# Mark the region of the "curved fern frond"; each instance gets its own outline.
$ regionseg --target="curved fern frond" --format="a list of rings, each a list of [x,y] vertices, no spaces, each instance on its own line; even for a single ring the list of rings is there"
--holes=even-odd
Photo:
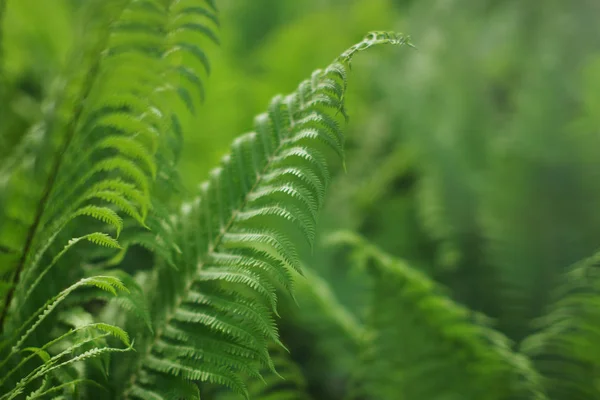
[[[224,157],[219,167],[213,170],[208,181],[201,185],[199,198],[183,206],[175,222],[181,254],[174,259],[178,269],[159,268],[155,283],[162,293],[157,295],[155,307],[156,335],[144,344],[127,392],[130,397],[148,399],[165,397],[171,382],[188,381],[205,381],[226,386],[246,396],[248,392],[239,376],[242,371],[258,373],[261,366],[275,369],[267,351],[269,341],[278,342],[277,331],[271,315],[276,309],[276,285],[292,288],[291,271],[301,271],[295,244],[304,237],[310,244],[314,238],[315,218],[322,203],[329,176],[330,155],[343,154],[343,138],[338,120],[344,113],[344,96],[346,88],[346,68],[355,52],[378,43],[404,44],[406,40],[402,35],[385,39],[370,34],[361,44],[361,48],[345,53],[325,69],[315,71],[310,79],[301,83],[296,91],[286,96],[276,96],[271,102],[266,113],[255,118],[255,131],[244,135],[234,141],[229,155]]]
[[[535,321],[534,326],[539,330],[525,339],[521,346],[521,350],[532,358],[537,368],[544,377],[544,382],[552,399],[600,399],[598,372],[600,368],[600,290],[600,272],[598,268],[600,253],[573,265],[565,274],[557,295],[557,299],[544,316]]]
[[[429,399],[506,399],[512,398],[545,399],[539,378],[526,357],[512,351],[508,339],[500,333],[487,326],[485,317],[463,307],[441,293],[437,285],[420,272],[407,265],[402,261],[391,257],[353,233],[342,232],[331,236],[329,243],[349,244],[356,253],[354,258],[366,263],[373,278],[372,302],[368,319],[369,331],[354,390],[354,396],[365,395],[369,398],[381,399],[400,398]]]

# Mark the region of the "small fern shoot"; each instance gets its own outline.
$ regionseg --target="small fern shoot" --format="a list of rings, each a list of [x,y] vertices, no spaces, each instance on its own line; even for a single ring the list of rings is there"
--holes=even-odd
[[[31,346],[32,336],[43,328],[48,328],[47,320],[50,315],[57,310],[71,294],[84,287],[95,287],[116,296],[118,291],[128,291],[118,278],[107,276],[96,276],[80,280],[49,300],[41,307],[22,325],[0,342],[0,370],[6,371],[0,379],[1,399],[13,399],[22,394],[36,398],[68,386],[71,391],[79,384],[86,383],[75,374],[69,374],[68,371],[79,363],[111,353],[130,351],[132,347],[128,334],[119,327],[104,323],[96,323],[90,320],[66,331],[39,347]],[[113,347],[105,339],[109,336],[116,338],[126,347]],[[30,372],[24,376],[20,375],[27,366]]]

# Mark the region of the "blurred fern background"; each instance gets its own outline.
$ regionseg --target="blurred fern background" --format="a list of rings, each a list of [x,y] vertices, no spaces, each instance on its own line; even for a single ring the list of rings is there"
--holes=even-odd
[[[552,311],[564,282],[573,283],[570,266],[595,254],[600,244],[600,2],[592,0],[548,0],[541,2],[513,0],[306,0],[302,1],[262,0],[243,1],[219,0],[221,47],[211,50],[212,72],[207,84],[207,99],[188,129],[179,167],[185,189],[191,191],[208,176],[238,134],[252,129],[253,116],[265,109],[272,95],[291,92],[300,80],[371,29],[408,32],[418,49],[399,52],[374,49],[372,55],[353,62],[353,85],[349,89],[347,108],[351,117],[346,136],[346,171],[338,166],[321,219],[314,250],[303,253],[308,278],[298,283],[297,303],[285,300],[279,323],[284,344],[291,350],[275,360],[296,363],[304,378],[298,385],[313,399],[346,399],[361,344],[370,322],[368,268],[355,267],[365,255],[348,258],[348,251],[324,244],[332,231],[346,230],[367,238],[391,258],[401,259],[444,289],[443,293],[462,307],[487,315],[490,326],[507,336],[510,350],[528,352],[541,373],[551,380],[568,380],[572,369],[557,371],[550,361],[525,345],[545,323],[541,317]],[[0,0],[3,10],[0,91],[0,159],[7,154],[42,113],[42,99],[51,91],[53,78],[63,69],[81,21],[78,5],[86,0]],[[600,354],[600,319],[591,316],[584,332],[568,345],[571,352]],[[550,399],[600,399],[597,385],[600,358],[588,360],[582,370],[595,372],[582,385],[591,387],[578,397],[550,384]],[[402,397],[377,396],[382,399],[442,399],[406,389]],[[399,330],[394,337],[423,346],[417,333]],[[388,302],[374,302],[379,307],[395,307],[392,293]],[[252,398],[284,399],[266,394]],[[593,286],[597,278],[581,278]],[[397,316],[401,328],[404,313]]]

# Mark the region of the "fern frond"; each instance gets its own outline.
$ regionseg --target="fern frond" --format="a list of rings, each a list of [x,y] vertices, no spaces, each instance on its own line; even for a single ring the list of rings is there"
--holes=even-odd
[[[6,237],[11,237],[11,254],[2,260],[11,267],[7,272],[7,279],[12,281],[13,286],[7,296],[0,311],[0,327],[4,321],[15,290],[15,285],[20,281],[21,272],[28,269],[31,255],[34,251],[46,206],[64,158],[64,152],[73,138],[80,112],[81,99],[86,98],[91,90],[92,82],[95,76],[92,72],[97,68],[98,59],[91,54],[91,50],[100,44],[106,36],[100,34],[96,43],[91,44],[81,57],[78,74],[74,72],[70,73],[70,81],[62,93],[56,93],[50,102],[49,112],[44,121],[37,126],[28,134],[12,157],[2,167],[3,181],[7,195],[4,199],[4,213],[1,220],[10,224],[2,224],[2,241]],[[90,26],[90,30],[96,34],[98,26]],[[25,185],[32,185],[27,189]]]
[[[441,293],[437,285],[420,272],[407,265],[402,261],[391,257],[353,233],[340,233],[330,238],[330,243],[350,244],[356,252],[355,257],[368,265],[373,278],[372,302],[369,317],[369,332],[363,357],[358,374],[355,395],[366,395],[370,398],[385,399],[402,397],[420,399],[439,399],[443,398],[470,399],[545,398],[539,378],[526,357],[512,351],[508,339],[501,334],[488,327],[484,317],[463,307]]]
[[[38,304],[27,306],[32,299],[24,294],[38,291],[41,271],[46,280],[55,275],[67,284],[81,277],[76,271],[47,272],[60,265],[60,261],[49,266],[43,264],[60,242],[74,236],[99,239],[88,234],[109,234],[117,238],[123,229],[126,218],[131,218],[144,228],[148,227],[147,217],[161,199],[153,196],[154,187],[164,185],[174,178],[174,163],[180,148],[182,122],[194,111],[200,95],[196,89],[209,68],[202,48],[207,41],[215,42],[216,15],[210,3],[202,0],[168,1],[155,0],[145,1],[118,0],[109,2],[95,2],[92,7],[101,17],[95,16],[99,26],[88,27],[94,40],[80,59],[74,62],[66,83],[62,82],[45,119],[24,144],[21,155],[32,157],[43,151],[53,156],[43,166],[43,192],[17,190],[20,184],[27,181],[20,173],[20,167],[31,169],[26,162],[18,160],[2,171],[10,174],[7,185],[9,196],[6,201],[6,220],[14,223],[5,227],[13,243],[3,242],[4,224],[0,230],[0,244],[9,249],[4,256],[11,267],[4,273],[10,283],[4,309],[0,309],[0,327],[11,305],[13,322],[18,325]],[[83,224],[74,223],[82,217],[92,217],[87,232],[81,232]],[[195,61],[201,53],[201,62]]]
[[[557,294],[557,299],[551,306],[545,315],[534,322],[534,327],[539,330],[525,339],[521,345],[521,350],[531,358],[542,375],[549,394],[554,399],[600,399],[600,382],[598,378],[600,348],[598,344],[600,339],[600,310],[599,306],[600,292],[600,274],[598,270],[600,254],[596,254],[574,265],[565,273]]]
[[[3,340],[0,344],[0,350],[4,349],[7,345],[11,343],[11,338],[18,337],[18,341],[11,347],[11,355],[18,351],[29,337],[49,315],[53,311],[73,292],[82,287],[93,286],[117,296],[117,290],[122,291],[127,290],[120,280],[114,277],[108,276],[92,276],[94,277],[85,278],[65,289],[57,295],[50,299],[34,313],[29,317],[27,321],[17,329],[10,333],[9,340]],[[25,333],[21,334],[26,329]]]
[[[255,130],[234,140],[230,153],[210,175],[210,179],[201,185],[199,198],[183,206],[175,222],[181,254],[175,258],[176,272],[169,268],[159,268],[155,281],[161,292],[157,297],[155,307],[156,335],[145,344],[126,393],[131,397],[148,399],[165,396],[169,387],[158,378],[171,377],[166,381],[194,380],[205,381],[227,386],[239,394],[248,395],[245,386],[239,375],[241,371],[258,373],[260,367],[274,368],[267,351],[268,341],[277,341],[277,332],[271,316],[276,306],[275,285],[279,282],[291,289],[290,271],[301,271],[295,243],[303,238],[313,242],[315,218],[322,203],[329,176],[329,155],[343,154],[343,137],[337,120],[339,113],[344,114],[344,96],[346,85],[346,67],[355,52],[380,42],[401,44],[406,41],[367,36],[359,48],[347,52],[326,69],[315,71],[310,79],[301,83],[296,92],[286,96],[275,96],[265,113],[255,118]]]

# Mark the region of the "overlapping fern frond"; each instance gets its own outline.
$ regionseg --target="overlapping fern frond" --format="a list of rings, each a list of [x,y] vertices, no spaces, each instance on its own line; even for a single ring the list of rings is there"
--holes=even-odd
[[[355,53],[379,43],[406,44],[405,36],[374,32],[344,53],[325,69],[315,71],[310,79],[301,83],[296,92],[286,96],[277,96],[271,101],[268,112],[255,118],[255,131],[239,137],[232,145],[231,152],[211,174],[209,180],[200,186],[200,198],[183,206],[175,221],[178,245],[182,253],[175,259],[176,271],[169,267],[159,268],[155,281],[157,295],[153,309],[156,335],[140,346],[140,357],[126,393],[133,398],[150,399],[166,397],[190,381],[206,381],[227,386],[240,394],[248,394],[239,373],[257,377],[262,366],[274,368],[267,351],[269,341],[280,343],[272,316],[277,306],[276,285],[291,290],[292,282],[290,271],[301,271],[295,244],[304,237],[310,244],[314,237],[317,213],[322,205],[329,176],[330,156],[343,154],[343,137],[338,123],[344,112],[347,67]]]
[[[216,18],[211,8],[203,1],[134,1],[118,0],[97,6],[107,15],[93,36],[97,38],[77,65],[78,73],[69,74],[70,81],[63,83],[57,99],[50,103],[47,119],[30,136],[30,141],[48,141],[47,145],[22,151],[30,164],[37,155],[34,150],[52,153],[53,159],[43,179],[41,196],[31,196],[31,201],[23,201],[22,191],[17,191],[19,183],[27,181],[18,176],[18,168],[11,167],[15,198],[7,199],[8,209],[17,208],[14,215],[7,215],[5,219],[23,227],[12,231],[23,232],[13,247],[7,246],[7,252],[14,252],[15,282],[19,281],[19,271],[25,271],[22,281],[31,283],[31,277],[46,267],[40,265],[45,252],[56,243],[60,233],[78,217],[88,217],[99,222],[98,231],[110,233],[116,239],[123,229],[123,217],[131,218],[143,226],[152,203],[151,191],[155,180],[168,181],[180,142],[180,116],[186,117],[177,106],[178,101],[192,111],[195,107],[193,99],[200,99],[202,91],[201,69],[209,69],[206,56],[197,42],[202,43],[202,38],[216,39],[211,27]],[[103,245],[115,244],[95,233],[90,234],[72,229],[70,233],[80,234],[79,238]]]
[[[101,359],[111,353],[125,352],[131,349],[132,344],[127,333],[120,328],[111,324],[95,322],[89,313],[82,310],[65,312],[59,324],[50,323],[51,318],[71,294],[86,287],[94,287],[113,295],[128,291],[119,279],[109,276],[96,276],[89,278],[85,278],[77,282],[50,299],[24,322],[21,326],[5,335],[0,342],[0,367],[4,372],[0,380],[0,399],[12,399],[27,395],[27,399],[45,397],[52,393],[61,393],[76,395],[76,387],[81,384],[98,384],[81,376],[77,369],[84,362],[96,361],[95,367],[105,369]],[[55,337],[38,347],[30,345],[32,336],[45,329],[52,331]],[[116,347],[107,341],[109,335],[116,338],[126,347]]]
[[[545,315],[535,322],[538,332],[526,338],[521,345],[522,351],[531,357],[542,375],[550,397],[559,400],[600,399],[600,381],[597,374],[600,369],[600,309],[599,305],[600,285],[600,273],[598,266],[600,255],[599,253],[572,266],[565,274],[557,294],[558,298]]]
[[[168,185],[174,178],[174,164],[181,146],[181,130],[187,116],[204,96],[202,78],[210,69],[203,47],[206,41],[217,41],[214,31],[217,22],[213,2],[201,0],[163,1],[114,0],[90,2],[90,20],[64,76],[58,79],[53,94],[46,104],[44,118],[24,139],[17,150],[0,165],[1,205],[0,224],[0,326],[6,346],[13,346],[11,341],[24,339],[13,335],[34,316],[47,299],[89,274],[83,267],[84,262],[97,261],[97,254],[89,250],[99,246],[115,250],[122,249],[117,240],[125,228],[138,226],[138,232],[128,228],[127,243],[151,243],[158,252],[168,253],[171,239],[159,219],[162,199],[154,187]],[[27,338],[35,348],[44,348],[56,339],[51,332],[38,330]],[[162,240],[144,240],[150,227],[154,236],[163,234]],[[138,298],[121,303],[134,309],[141,305]],[[60,318],[53,313],[48,318]]]
[[[419,271],[410,267],[400,260],[391,257],[354,234],[345,232],[332,235],[329,243],[350,244],[355,252],[354,258],[369,267],[373,279],[372,302],[368,319],[369,331],[354,390],[354,396],[381,399],[401,398],[422,399],[487,399],[532,398],[545,399],[539,378],[524,356],[513,352],[506,337],[487,326],[484,317],[461,306],[440,292],[438,286]]]

